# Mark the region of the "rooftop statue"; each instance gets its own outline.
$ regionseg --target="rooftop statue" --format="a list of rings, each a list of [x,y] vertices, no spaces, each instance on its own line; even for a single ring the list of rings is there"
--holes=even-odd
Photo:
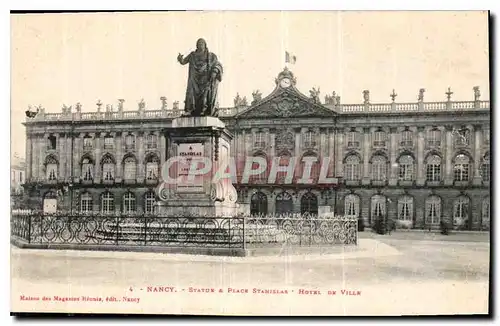
[[[222,81],[223,68],[216,55],[208,50],[205,39],[197,39],[196,50],[185,57],[179,53],[177,60],[182,65],[189,64],[189,69],[185,101],[185,115],[190,116],[218,116],[217,97],[218,84]]]

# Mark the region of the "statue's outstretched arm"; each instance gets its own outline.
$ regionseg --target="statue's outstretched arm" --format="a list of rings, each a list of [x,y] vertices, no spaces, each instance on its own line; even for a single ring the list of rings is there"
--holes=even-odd
[[[183,55],[179,53],[177,59],[180,64],[183,65],[187,64],[189,62],[190,56],[191,54],[187,55],[189,56],[183,57]]]

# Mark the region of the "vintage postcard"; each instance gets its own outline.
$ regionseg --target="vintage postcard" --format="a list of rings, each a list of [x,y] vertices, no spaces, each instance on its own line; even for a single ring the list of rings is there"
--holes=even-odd
[[[153,12],[11,13],[11,208],[10,227],[11,313],[73,313],[272,316],[488,315],[490,311],[490,128],[489,13],[485,11],[207,11]]]

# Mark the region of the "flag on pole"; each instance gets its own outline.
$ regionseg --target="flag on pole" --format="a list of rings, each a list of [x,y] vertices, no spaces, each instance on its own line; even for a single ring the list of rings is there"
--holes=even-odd
[[[294,54],[290,53],[287,50],[285,53],[285,62],[288,63],[295,64],[296,62],[296,56]]]

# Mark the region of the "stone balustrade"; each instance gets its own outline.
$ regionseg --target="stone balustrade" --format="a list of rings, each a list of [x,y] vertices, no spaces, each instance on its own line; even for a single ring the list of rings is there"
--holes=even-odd
[[[424,112],[447,111],[458,111],[465,110],[469,111],[490,109],[490,101],[446,101],[444,102],[393,103],[376,103],[354,104],[326,105],[324,106],[340,114],[357,113],[376,113],[385,112],[389,113],[402,112]],[[26,122],[55,121],[124,120],[171,118],[179,117],[183,111],[179,109],[155,109],[149,110],[98,112],[46,113],[43,111],[39,112],[34,118],[26,118]],[[248,106],[242,107],[219,108],[219,117],[230,117],[250,108]]]

